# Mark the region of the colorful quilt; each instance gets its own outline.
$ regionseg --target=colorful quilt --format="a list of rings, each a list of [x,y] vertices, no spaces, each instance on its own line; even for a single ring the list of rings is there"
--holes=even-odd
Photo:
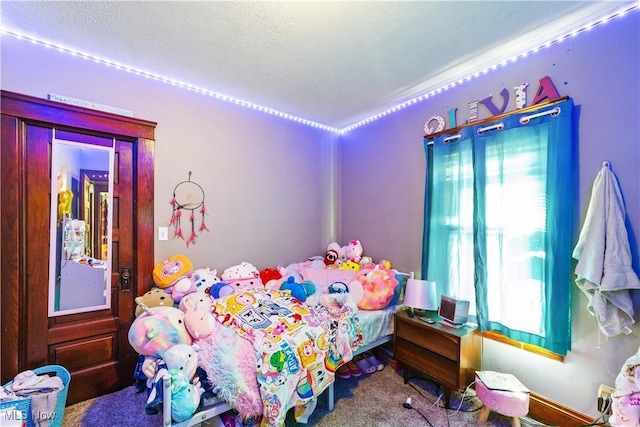
[[[296,407],[301,407],[322,393],[333,381],[337,367],[353,358],[352,349],[360,345],[362,338],[357,317],[357,307],[339,295],[327,295],[320,298],[318,306],[310,307],[291,296],[290,291],[269,291],[262,289],[252,289],[238,292],[215,301],[214,314],[219,322],[233,329],[241,336],[251,342],[256,353],[256,374],[263,405],[262,426],[283,426],[288,409]]]

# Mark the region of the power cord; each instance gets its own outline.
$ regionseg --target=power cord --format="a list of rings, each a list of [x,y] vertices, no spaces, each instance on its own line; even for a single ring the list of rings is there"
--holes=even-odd
[[[478,411],[481,407],[481,404],[478,408],[468,410],[461,408],[463,401],[467,400],[468,401],[477,397],[471,394],[466,394],[470,387],[472,385],[476,382],[474,381],[466,387],[460,399],[460,403],[457,408],[455,412],[469,412],[469,413]],[[446,408],[444,402],[440,406],[439,402],[442,401],[443,396],[442,392],[438,394],[438,399],[434,402],[431,401],[430,398],[423,393],[424,390],[409,382],[409,385],[420,394],[423,398],[431,403],[433,407],[437,407],[445,409],[455,409],[453,408]],[[419,379],[424,380],[424,378],[417,377],[413,377],[408,380],[415,379]]]
[[[448,408],[444,402],[441,406],[440,403],[443,397],[443,393],[438,393],[438,399],[433,403],[428,397],[423,394],[422,390],[415,386],[413,383],[409,382],[409,385],[415,389],[421,397],[428,401],[434,407],[444,409],[448,427],[450,424],[450,417],[460,411],[465,412],[474,412],[480,409],[479,407],[473,410],[461,410],[462,404],[468,398],[476,397],[472,395],[467,395],[467,393],[475,382],[475,380],[465,388],[460,399],[458,406],[452,414],[449,414],[448,410],[454,408]],[[402,406],[406,409],[416,410],[431,427],[434,427],[428,418],[419,410],[412,406],[412,398],[409,396]]]
[[[431,427],[435,427],[433,425],[427,417],[420,411],[412,406],[411,401],[412,401],[411,397],[408,397],[406,401],[403,403],[403,407],[407,409],[414,410],[420,414]]]

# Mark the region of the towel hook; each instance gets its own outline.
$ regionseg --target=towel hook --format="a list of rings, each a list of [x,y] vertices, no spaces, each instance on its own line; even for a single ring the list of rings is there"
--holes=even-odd
[[[602,167],[606,167],[610,169],[610,163],[608,161],[604,161],[602,164]]]

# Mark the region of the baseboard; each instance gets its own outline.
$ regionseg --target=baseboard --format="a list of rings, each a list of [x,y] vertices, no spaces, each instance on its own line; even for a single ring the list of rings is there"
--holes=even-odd
[[[566,407],[534,393],[530,393],[530,400],[528,417],[540,422],[551,425],[560,426],[567,426],[586,425],[590,424],[594,421],[591,417]]]

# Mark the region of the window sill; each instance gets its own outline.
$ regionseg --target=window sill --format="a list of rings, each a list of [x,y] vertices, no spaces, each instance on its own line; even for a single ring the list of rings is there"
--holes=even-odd
[[[554,353],[548,350],[538,346],[517,341],[511,339],[497,332],[491,331],[486,331],[482,333],[483,338],[489,339],[513,346],[529,352],[561,362],[564,361],[564,356]]]

